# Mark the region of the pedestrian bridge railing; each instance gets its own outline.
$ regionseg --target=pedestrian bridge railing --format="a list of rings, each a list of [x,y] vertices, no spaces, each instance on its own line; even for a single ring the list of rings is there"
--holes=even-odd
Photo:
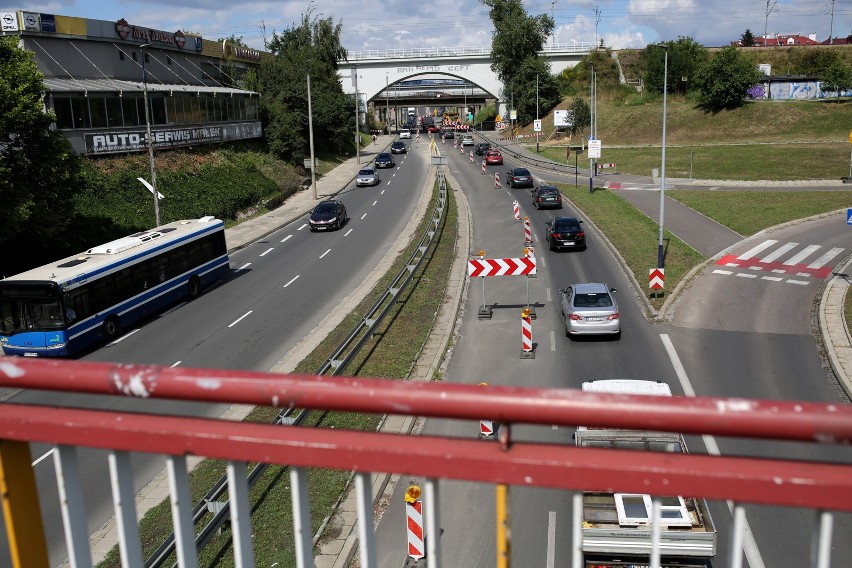
[[[434,47],[426,48],[392,49],[372,50],[352,50],[347,52],[347,61],[390,59],[409,59],[432,58],[477,56],[491,56],[491,45],[481,46]],[[595,49],[595,42],[574,42],[570,43],[549,44],[542,47],[541,54],[556,54],[569,53],[573,54],[588,53]]]
[[[48,561],[28,443],[56,445],[55,461],[66,540],[72,567],[91,566],[77,448],[108,449],[122,567],[143,567],[134,500],[131,456],[135,453],[166,454],[178,564],[189,568],[197,566],[186,458],[192,455],[226,460],[235,566],[254,566],[250,510],[246,478],[247,463],[269,463],[289,466],[295,540],[293,544],[298,566],[313,567],[309,496],[306,468],[330,468],[354,472],[359,514],[360,566],[369,568],[377,566],[370,473],[393,472],[427,479],[426,533],[438,535],[440,526],[437,495],[440,480],[463,480],[510,486],[545,487],[574,492],[590,490],[670,496],[687,495],[734,502],[734,524],[728,566],[741,567],[744,503],[815,509],[821,520],[814,542],[814,566],[829,566],[834,512],[852,512],[852,464],[779,458],[663,453],[579,447],[511,439],[511,427],[520,424],[625,428],[846,446],[852,442],[852,405],[696,397],[666,397],[589,393],[573,389],[505,387],[474,384],[418,383],[379,379],[265,374],[249,372],[120,364],[36,360],[8,357],[0,359],[0,386],[51,391],[92,395],[84,409],[4,402],[0,416],[0,494],[14,568],[47,568]],[[158,399],[244,404],[452,419],[471,422],[471,438],[420,435],[415,445],[408,436],[377,432],[347,431],[156,414]],[[104,398],[103,409],[92,408],[100,396],[141,398],[151,409],[141,413],[114,412],[114,398]],[[500,443],[477,440],[474,434],[482,417],[502,424]],[[427,566],[456,566],[452,558],[441,558],[440,538],[427,538]],[[572,542],[572,567],[581,567],[580,545]]]

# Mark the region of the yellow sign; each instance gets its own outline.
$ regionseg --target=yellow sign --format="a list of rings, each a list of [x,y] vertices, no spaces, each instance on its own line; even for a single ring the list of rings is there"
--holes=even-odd
[[[850,131],[849,140],[850,143],[852,143],[852,131]]]

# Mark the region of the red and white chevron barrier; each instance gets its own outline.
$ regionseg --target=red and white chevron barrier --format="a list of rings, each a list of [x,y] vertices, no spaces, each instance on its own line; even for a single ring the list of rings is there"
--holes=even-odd
[[[472,151],[470,151],[469,156],[469,162],[472,164],[476,163],[475,162],[474,156],[474,152]]]
[[[495,175],[494,180],[495,178],[495,188],[501,188],[499,171]]]
[[[650,269],[649,276],[649,288],[656,290],[663,289],[664,285],[664,268],[654,268]]]
[[[514,216],[517,221],[521,221],[519,206],[518,200],[514,200],[516,201],[513,201],[513,212]]]
[[[415,498],[411,500],[407,495],[405,504],[407,523],[408,556],[416,560],[425,557],[424,537],[422,507],[422,501]],[[419,497],[419,488],[417,488],[417,493]],[[410,493],[412,488],[408,488]]]
[[[484,259],[469,259],[468,264],[468,273],[469,277],[491,276],[507,276],[528,275],[536,273],[536,261],[535,257],[524,257],[520,258]]]
[[[609,168],[615,169],[616,167],[616,163],[602,163],[597,166],[601,169],[611,169]]]
[[[463,155],[464,153],[464,146],[459,146],[460,154]]]
[[[532,243],[531,229],[529,217],[525,215],[524,220],[524,229],[525,245],[528,245]]]
[[[480,421],[480,437],[486,438],[491,436],[494,432],[493,421],[484,419]]]
[[[484,160],[482,160],[481,167],[482,174],[486,174],[486,161]]]
[[[529,309],[524,308],[521,315],[522,323],[522,347],[521,358],[533,358],[532,330],[531,329],[531,314]]]

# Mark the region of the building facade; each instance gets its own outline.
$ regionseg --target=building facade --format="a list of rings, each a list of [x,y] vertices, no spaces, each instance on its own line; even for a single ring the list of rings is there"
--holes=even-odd
[[[152,145],[158,150],[185,146],[262,137],[259,115],[259,94],[245,88],[247,76],[270,54],[246,48],[227,41],[213,41],[179,30],[171,32],[134,25],[124,20],[106,21],[24,11],[0,13],[3,35],[17,35],[22,47],[33,54],[46,86],[45,106],[56,113],[56,127],[64,133],[79,153],[93,155],[142,151],[147,149],[147,127],[150,122]],[[146,97],[149,110],[147,122],[145,111]]]

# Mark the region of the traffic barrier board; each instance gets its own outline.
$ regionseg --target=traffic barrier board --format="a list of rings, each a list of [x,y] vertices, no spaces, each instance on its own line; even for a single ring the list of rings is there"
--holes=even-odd
[[[406,502],[407,529],[408,551],[408,556],[415,559],[420,559],[425,557],[422,505],[422,501],[417,500],[412,503]]]
[[[536,261],[535,257],[524,257],[520,258],[484,259],[470,259],[468,262],[468,274],[470,277],[491,276],[507,276],[528,275],[536,273]]]
[[[513,201],[513,212],[514,216],[517,221],[521,221],[520,213],[519,208],[519,204],[517,200]]]
[[[656,290],[662,289],[664,286],[664,268],[654,268],[650,270],[649,279],[649,288]]]
[[[500,176],[499,173],[495,173],[495,178],[494,176],[495,184],[495,188],[501,188],[500,180]]]

